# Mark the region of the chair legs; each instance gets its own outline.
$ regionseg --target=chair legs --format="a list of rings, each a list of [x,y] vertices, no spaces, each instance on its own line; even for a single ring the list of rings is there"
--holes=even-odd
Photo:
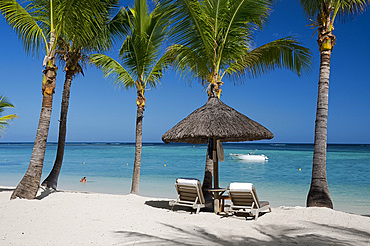
[[[196,213],[197,214],[199,214],[200,208],[200,206],[197,206]]]

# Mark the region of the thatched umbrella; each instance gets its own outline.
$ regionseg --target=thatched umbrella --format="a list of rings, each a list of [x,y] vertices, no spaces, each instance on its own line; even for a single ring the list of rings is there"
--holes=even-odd
[[[224,104],[218,97],[213,94],[205,105],[197,109],[167,132],[162,136],[162,140],[166,143],[175,142],[183,142],[195,144],[208,143],[210,138],[213,140],[212,153],[212,157],[214,169],[214,188],[218,188],[218,169],[217,146],[217,142],[230,142],[249,141],[274,138],[274,136],[270,131],[258,123],[254,121],[230,107]]]

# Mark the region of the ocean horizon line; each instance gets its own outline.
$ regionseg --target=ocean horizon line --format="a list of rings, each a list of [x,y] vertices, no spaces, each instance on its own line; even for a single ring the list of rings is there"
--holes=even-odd
[[[274,146],[285,145],[314,145],[314,143],[294,142],[275,142],[271,143],[250,141],[251,142],[224,142],[221,144],[226,145],[261,145],[270,145]],[[131,142],[109,141],[69,141],[65,143],[68,144],[115,144],[130,145],[135,144],[135,142]],[[201,144],[179,143],[166,143],[159,141],[158,142],[154,141],[147,141],[149,142],[144,142],[141,144],[145,145],[149,144],[164,145],[207,145],[205,144]],[[26,141],[8,141],[6,142],[0,142],[0,146],[2,144],[34,144],[34,142]],[[369,146],[370,144],[370,143],[327,143],[327,145],[356,145]],[[54,145],[59,143],[57,142],[52,141],[46,143],[49,144]]]

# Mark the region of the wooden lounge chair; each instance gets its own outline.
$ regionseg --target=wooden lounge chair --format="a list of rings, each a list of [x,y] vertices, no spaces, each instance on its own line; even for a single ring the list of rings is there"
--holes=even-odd
[[[256,192],[255,188],[252,183],[231,183],[228,192],[232,203],[228,212],[235,213],[246,213],[251,216],[254,216],[256,221],[260,213],[265,212],[271,212],[271,208],[268,201],[259,201]]]
[[[177,199],[173,201],[170,201],[169,205],[173,208],[175,205],[191,207],[195,209],[196,209],[196,214],[198,214],[201,208],[207,207],[206,206],[206,201],[203,195],[203,194],[200,181],[197,179],[191,179],[179,178],[178,180],[177,178],[175,185],[178,195]],[[208,206],[208,201],[207,204]]]

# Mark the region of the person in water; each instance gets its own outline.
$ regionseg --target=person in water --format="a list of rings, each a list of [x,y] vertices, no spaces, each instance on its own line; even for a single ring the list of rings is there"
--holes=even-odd
[[[84,183],[87,182],[86,177],[84,177],[79,181]]]

